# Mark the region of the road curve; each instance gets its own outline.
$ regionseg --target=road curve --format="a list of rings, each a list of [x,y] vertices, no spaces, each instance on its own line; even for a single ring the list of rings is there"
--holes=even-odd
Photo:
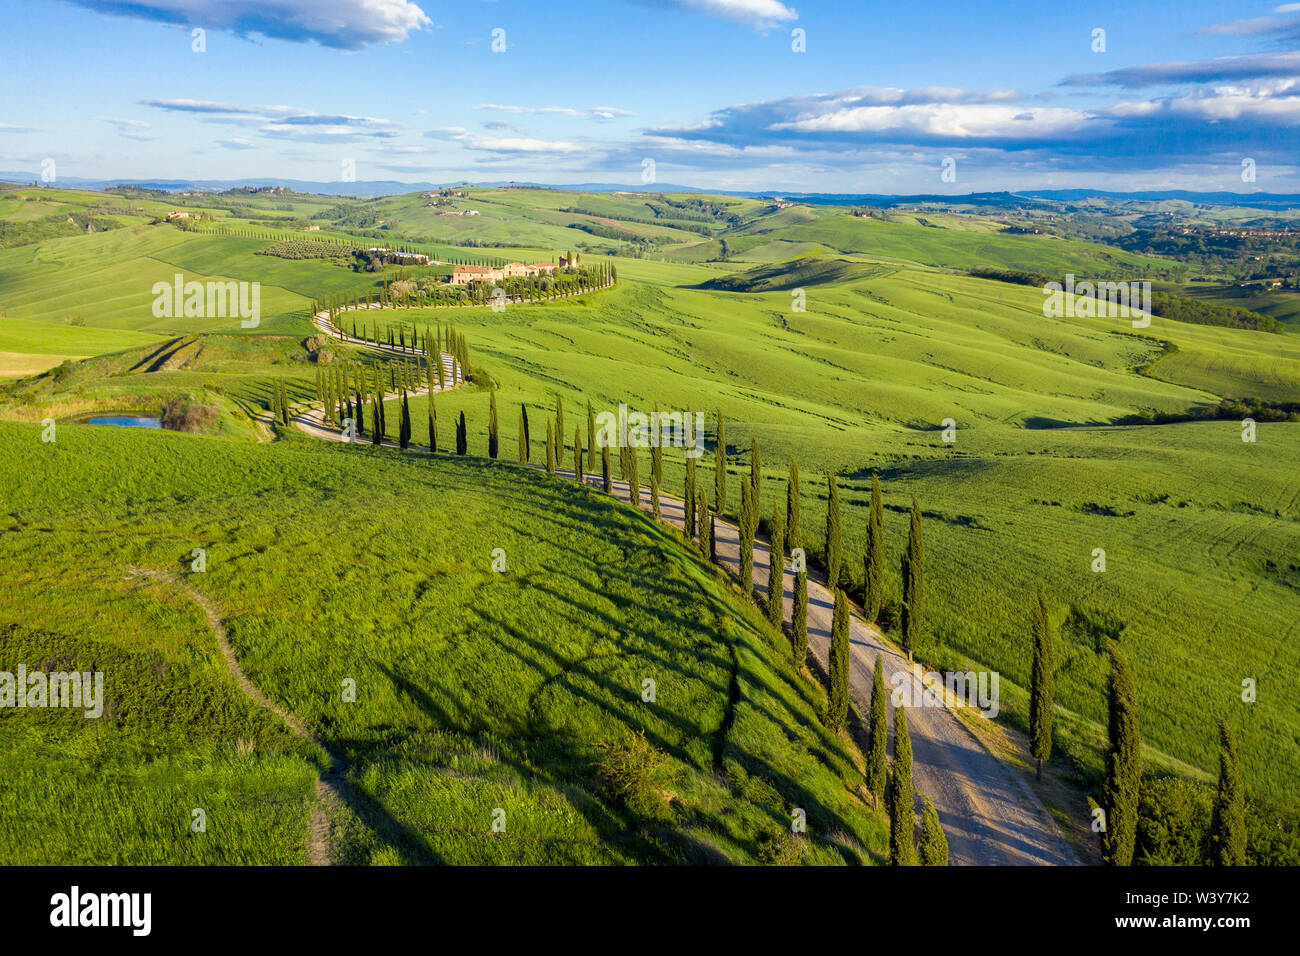
[[[1079,860],[1028,783],[991,753],[957,715],[955,702],[922,681],[921,671],[885,640],[881,632],[854,613],[850,625],[851,656],[850,689],[858,710],[869,713],[875,660],[882,658],[887,689],[905,685],[911,691],[908,722],[913,754],[913,774],[919,814],[921,792],[932,799],[948,841],[951,865],[1079,865]],[[834,598],[822,576],[808,572],[808,627],[810,650],[822,668],[827,669]],[[739,575],[740,534],[736,526],[718,519],[715,536],[719,563]],[[340,442],[342,435],[324,422],[322,411],[311,409],[295,417],[297,427],[316,437]],[[771,554],[766,543],[757,540],[753,547],[753,590],[765,595]],[[660,493],[662,519],[682,530],[684,526],[684,504],[681,498]],[[786,618],[792,613],[794,574],[786,567],[782,578]],[[613,481],[613,496],[629,502],[629,488],[625,482]],[[343,336],[345,340],[380,351],[402,352]],[[337,337],[338,331],[319,315],[316,324]],[[641,488],[641,510],[650,511],[649,491]],[[600,476],[587,476],[588,485],[601,486]],[[450,356],[443,355],[444,365],[450,369]]]

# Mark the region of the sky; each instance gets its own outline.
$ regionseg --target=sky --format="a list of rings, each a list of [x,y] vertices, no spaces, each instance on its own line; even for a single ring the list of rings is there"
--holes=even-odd
[[[96,179],[269,179],[671,184],[726,190],[946,194],[1035,188],[1164,189],[1300,192],[1300,5],[1206,0],[1091,2],[804,0],[461,0],[455,4],[388,0],[0,0],[0,169]]]

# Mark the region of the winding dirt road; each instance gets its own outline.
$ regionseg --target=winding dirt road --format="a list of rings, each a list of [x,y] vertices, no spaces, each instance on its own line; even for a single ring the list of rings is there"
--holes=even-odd
[[[923,681],[920,668],[912,664],[871,625],[854,613],[851,618],[851,694],[860,713],[869,713],[875,658],[882,658],[887,690],[907,686],[911,702],[908,715],[919,814],[921,792],[932,799],[948,841],[951,865],[1078,865],[1079,861],[1046,809],[1024,780],[987,749],[957,714],[958,703]],[[834,597],[819,574],[808,573],[808,631],[811,652],[823,670],[827,670]],[[734,525],[720,520],[715,523],[718,562],[739,576],[740,532]],[[318,438],[341,441],[342,435],[324,422],[322,411],[311,409],[297,416],[296,426]],[[753,549],[753,591],[765,595],[770,560],[768,544],[756,540]],[[661,518],[680,529],[684,527],[683,499],[661,493]],[[787,567],[783,575],[785,615],[792,614],[794,575]],[[613,496],[630,502],[628,484],[613,481]],[[401,353],[344,336],[345,340],[380,351]],[[318,315],[317,326],[337,337],[339,332]],[[641,488],[641,509],[650,512],[649,490]],[[587,483],[600,488],[600,476],[587,476]],[[450,356],[443,355],[444,366],[450,368]],[[428,449],[413,445],[410,449],[427,453]],[[557,472],[572,478],[571,469]]]

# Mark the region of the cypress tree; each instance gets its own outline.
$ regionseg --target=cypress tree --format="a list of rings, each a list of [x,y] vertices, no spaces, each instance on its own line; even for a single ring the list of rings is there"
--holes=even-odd
[[[685,532],[688,539],[694,539],[696,524],[696,474],[695,459],[687,457],[686,462],[685,499]]]
[[[602,469],[603,489],[607,494],[612,492],[611,463],[611,458],[608,445],[602,445]]]
[[[865,781],[875,806],[879,807],[886,794],[887,776],[887,709],[882,656],[877,654],[874,666],[873,682],[868,733],[868,747],[866,756]]]
[[[921,835],[919,846],[919,863],[925,866],[948,866],[948,844],[936,811],[929,797],[922,794],[923,809]]]
[[[889,863],[895,866],[908,866],[917,864],[913,840],[914,828],[914,799],[912,777],[912,754],[905,707],[899,705],[895,710],[895,736],[893,770],[890,792],[890,830]]]
[[[1042,762],[1051,758],[1053,738],[1053,710],[1055,659],[1054,654],[1055,634],[1045,594],[1040,586],[1031,612],[1032,664],[1029,709],[1029,734],[1031,755],[1036,759],[1036,777],[1041,780]]]
[[[356,422],[357,434],[361,437],[365,437],[366,432],[364,408],[361,391],[355,391]]]
[[[461,411],[458,418],[457,435],[457,454],[463,456],[467,454],[468,448],[466,419],[463,411]]]
[[[562,461],[564,435],[565,435],[562,397],[557,392],[556,403],[556,425],[557,447],[557,458]]]
[[[699,491],[699,501],[698,505],[699,515],[698,521],[699,527],[699,546],[701,554],[704,558],[710,558],[712,551],[712,544],[710,538],[712,529],[706,491],[702,487]]]
[[[901,613],[903,650],[907,651],[909,662],[913,660],[914,652],[919,646],[923,631],[924,557],[920,505],[913,497],[907,549],[902,558],[903,599]]]
[[[1211,865],[1226,866],[1243,866],[1247,864],[1247,840],[1245,820],[1245,796],[1240,767],[1231,733],[1226,722],[1221,721],[1219,726],[1220,738],[1220,760],[1218,786],[1213,808],[1209,841],[1209,861]]]
[[[727,505],[727,486],[726,482],[727,456],[724,419],[719,409],[716,413],[715,475],[714,504],[715,510],[720,514],[725,513]]]
[[[825,557],[827,569],[827,578],[829,586],[833,588],[839,588],[842,557],[842,535],[840,505],[837,482],[834,475],[829,475],[827,480],[828,488],[828,506],[826,524],[826,534]]]
[[[488,450],[489,458],[494,459],[498,458],[498,411],[494,388],[490,392],[490,402],[488,432]]]
[[[411,423],[407,393],[403,390],[402,397],[402,401],[401,416],[399,426],[399,445],[402,450],[409,448],[411,433]]]
[[[799,472],[796,459],[792,456],[790,460],[787,488],[786,518],[789,547],[793,549],[801,545],[801,499],[799,483]]]
[[[743,481],[742,488],[741,509],[739,517],[740,545],[739,543],[740,583],[746,595],[753,593],[753,547],[757,521],[753,500],[752,483]]]
[[[806,661],[808,648],[807,616],[809,607],[806,570],[799,570],[795,572],[794,596],[792,610],[792,656],[796,670],[801,668]]]
[[[1126,661],[1116,645],[1112,643],[1109,650],[1111,667],[1108,684],[1108,747],[1102,796],[1105,813],[1105,828],[1101,834],[1102,857],[1105,864],[1115,866],[1131,865],[1134,850],[1141,781],[1140,736],[1136,696],[1132,676]]]
[[[847,717],[849,701],[849,680],[850,654],[848,601],[842,590],[836,587],[829,661],[829,682],[826,725],[831,731],[838,731],[843,725]]]
[[[769,622],[778,629],[782,627],[784,615],[783,597],[784,585],[784,542],[785,534],[784,517],[779,509],[774,509],[771,524],[771,544],[769,554],[769,570],[767,584],[767,594],[766,609]]]
[[[663,482],[663,451],[661,443],[658,439],[660,436],[656,435],[651,447],[651,467],[652,475],[661,486]]]
[[[428,427],[431,452],[436,453],[438,449],[437,444],[437,418],[434,394],[431,390],[428,394]]]
[[[596,460],[597,448],[595,419],[593,410],[590,399],[587,402],[587,424],[588,432],[587,436],[588,448],[588,471],[594,473],[596,469]]]
[[[546,470],[548,474],[554,474],[556,467],[556,448],[554,439],[552,422],[549,418],[547,422],[546,447]]]
[[[752,436],[751,443],[751,471],[750,480],[755,514],[761,513],[761,463],[758,440],[756,436]]]
[[[518,445],[518,459],[521,466],[529,463],[530,455],[527,412],[525,404],[521,403],[520,412],[520,420],[517,439]]]
[[[629,500],[633,507],[639,509],[640,503],[639,458],[636,448],[628,446],[627,455],[628,468],[627,481],[629,489]]]
[[[573,450],[573,469],[576,482],[582,484],[584,479],[583,468],[583,451],[581,433],[579,426],[575,426],[575,434]]]
[[[709,529],[709,557],[712,562],[717,563],[716,516],[711,512],[708,517]]]
[[[883,508],[880,483],[878,477],[873,473],[872,479],[871,500],[867,528],[865,563],[865,579],[864,608],[867,612],[868,620],[874,623],[878,620],[883,601],[884,564],[883,543]]]
[[[651,480],[651,500],[653,517],[657,520],[661,519],[662,515],[660,498],[659,481],[652,467]]]
[[[374,393],[372,407],[372,444],[376,445],[380,445],[383,437],[382,406],[382,401],[378,393]]]

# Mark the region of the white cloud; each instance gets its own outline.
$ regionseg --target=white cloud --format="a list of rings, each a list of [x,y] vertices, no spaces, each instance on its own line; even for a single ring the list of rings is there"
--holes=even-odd
[[[501,112],[518,115],[551,115],[598,120],[611,120],[617,118],[633,116],[631,112],[614,107],[596,107],[581,109],[566,107],[531,107],[486,103],[475,106],[480,110]]]
[[[1055,136],[1065,131],[1078,129],[1089,120],[1085,112],[1063,108],[1025,108],[988,104],[933,103],[899,106],[860,106],[837,110],[789,122],[772,124],[774,130],[786,129],[809,133],[888,133],[957,139],[978,138],[983,139],[1004,137],[1031,138],[1035,135]]]
[[[675,0],[677,5],[687,10],[708,16],[748,25],[761,30],[771,29],[786,22],[798,19],[798,13],[777,0]]]
[[[460,143],[470,150],[508,154],[570,154],[584,151],[586,147],[568,141],[553,141],[521,136],[511,137],[495,137],[483,136],[458,127],[450,127],[429,131],[426,135],[432,138],[449,139]]]
[[[148,132],[151,128],[150,124],[144,121],[113,118],[99,118],[99,121],[113,125],[121,137],[141,141],[152,141],[155,137]]]
[[[431,21],[421,8],[408,0],[70,0],[76,4],[105,14],[228,31],[242,36],[257,35],[296,42],[314,41],[328,47],[351,50],[402,40],[412,31],[431,25]]]

